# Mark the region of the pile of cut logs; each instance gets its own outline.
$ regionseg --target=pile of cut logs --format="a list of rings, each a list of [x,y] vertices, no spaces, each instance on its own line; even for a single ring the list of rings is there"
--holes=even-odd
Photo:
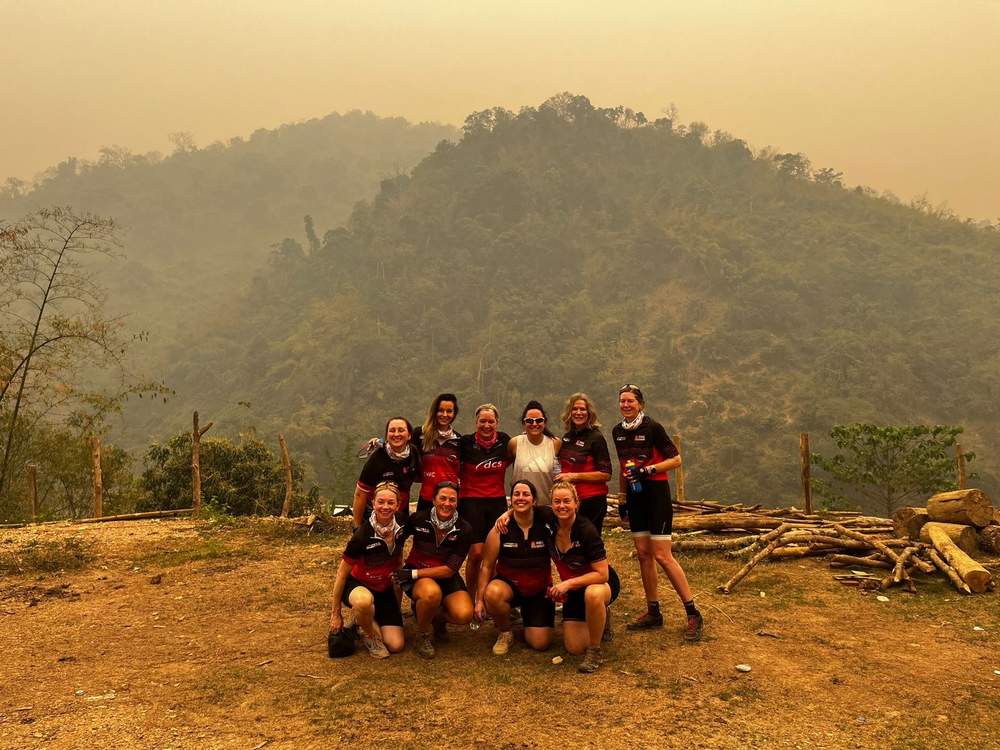
[[[762,560],[811,557],[825,557],[832,568],[850,571],[834,575],[841,583],[866,588],[887,588],[899,585],[904,591],[916,592],[913,576],[918,573],[931,574],[940,571],[963,593],[991,591],[994,585],[990,572],[970,557],[980,549],[993,554],[1000,554],[1000,515],[982,490],[968,489],[935,495],[929,499],[926,508],[904,508],[891,520],[844,511],[812,515],[793,509],[763,509],[759,506],[726,506],[709,501],[675,504],[674,530],[676,550],[724,550],[729,557],[751,558],[720,590],[727,594]],[[736,537],[704,539],[697,536],[708,533],[738,533]],[[884,571],[875,575],[856,568]]]

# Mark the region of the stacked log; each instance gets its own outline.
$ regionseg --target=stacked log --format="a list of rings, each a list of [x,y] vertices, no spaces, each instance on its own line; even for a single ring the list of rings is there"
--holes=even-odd
[[[952,542],[968,555],[976,554],[980,550],[979,535],[975,529],[971,526],[949,523],[929,522],[922,527],[918,539],[925,544],[932,544],[930,533],[931,529],[937,529],[945,533]]]

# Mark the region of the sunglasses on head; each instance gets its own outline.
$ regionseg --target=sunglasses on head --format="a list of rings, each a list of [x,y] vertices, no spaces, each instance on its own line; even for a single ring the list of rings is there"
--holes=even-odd
[[[522,422],[526,425],[540,425],[546,422],[546,418],[525,418]]]

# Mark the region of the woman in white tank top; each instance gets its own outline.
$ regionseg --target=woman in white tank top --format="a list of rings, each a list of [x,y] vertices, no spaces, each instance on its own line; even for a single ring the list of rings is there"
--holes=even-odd
[[[553,435],[547,428],[547,415],[539,401],[531,400],[526,406],[522,415],[523,434],[512,438],[508,446],[508,459],[513,461],[512,482],[528,480],[537,488],[537,504],[547,506],[551,504],[551,494],[555,475],[561,471],[555,459],[561,447],[561,440]]]

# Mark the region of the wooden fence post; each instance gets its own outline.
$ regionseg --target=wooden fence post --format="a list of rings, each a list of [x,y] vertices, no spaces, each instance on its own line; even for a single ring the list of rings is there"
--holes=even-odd
[[[803,512],[806,514],[813,514],[810,462],[809,438],[807,433],[800,433],[800,461],[802,484]]]
[[[192,462],[191,466],[192,474],[193,504],[193,518],[200,519],[201,495],[200,452],[200,441],[202,436],[211,428],[214,423],[210,422],[204,427],[199,429],[199,415],[196,410],[193,415],[192,450]]]
[[[286,478],[286,485],[284,502],[281,514],[281,518],[287,518],[290,511],[293,493],[293,486],[291,464],[286,444],[282,434],[279,433],[278,437],[281,449]]]
[[[958,477],[958,484],[957,489],[961,490],[966,488],[966,477],[964,453],[960,444],[956,444]]]
[[[677,496],[677,503],[685,503],[685,492],[683,470],[683,466],[679,466],[676,470]],[[680,455],[681,452],[681,440],[679,435],[673,435],[672,440]]]
[[[29,503],[31,512],[32,522],[37,524],[37,468],[35,464],[29,464],[27,468],[28,482],[28,489]]]
[[[101,465],[101,451],[100,438],[96,435],[91,437],[91,442],[93,466],[94,511],[93,518],[101,518],[103,515],[103,481]]]

